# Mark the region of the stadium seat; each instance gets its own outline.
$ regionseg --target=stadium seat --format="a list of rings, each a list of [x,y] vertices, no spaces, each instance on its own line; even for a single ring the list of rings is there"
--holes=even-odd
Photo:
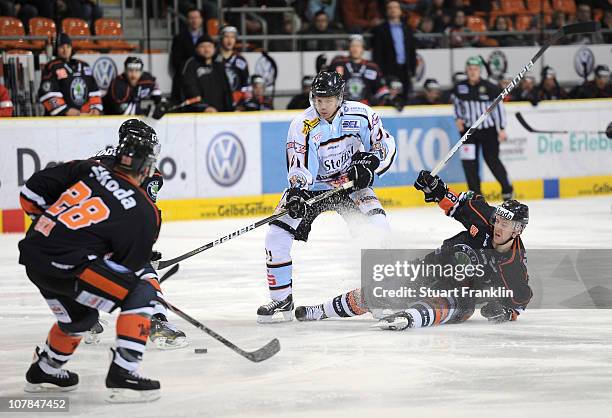
[[[572,15],[575,15],[576,11],[576,4],[574,0],[553,0],[553,9],[556,10]]]
[[[206,21],[207,31],[207,33],[212,37],[218,36],[219,32],[219,20],[214,18],[211,18]]]
[[[95,21],[95,32],[97,36],[112,36],[118,38],[115,40],[102,40],[96,41],[100,48],[112,50],[123,50],[132,51],[137,48],[137,46],[119,38],[122,38],[124,34],[121,24],[118,20],[109,18],[100,18]]]
[[[517,14],[527,13],[523,0],[501,0],[501,9],[504,14],[512,15]]]
[[[29,25],[29,31],[30,35],[41,36],[47,36],[48,40],[47,42],[52,43],[57,34],[56,25],[52,19],[41,17],[30,18],[28,25]],[[35,40],[31,42],[35,49],[44,49],[46,42],[42,40]]]
[[[91,37],[91,33],[87,22],[78,18],[66,18],[62,20],[62,31],[72,37],[81,36]],[[102,48],[91,40],[74,40],[73,38],[72,43],[74,50],[98,50]]]
[[[532,29],[533,25],[533,20],[532,16],[528,15],[518,15],[516,18],[516,22],[515,27],[517,31],[528,31]]]
[[[0,17],[0,36],[25,36],[26,34],[21,20],[13,17]],[[0,49],[34,49],[33,45],[30,42],[23,39],[16,40],[6,40],[0,41]]]
[[[527,0],[527,9],[528,9],[530,13],[538,14],[542,12],[547,13],[552,13],[552,10],[550,4],[548,0]]]
[[[472,32],[483,32],[487,31],[487,27],[483,18],[476,16],[467,16],[466,21],[466,27]],[[482,36],[477,37],[478,42],[484,46],[498,46],[498,42],[494,39]]]

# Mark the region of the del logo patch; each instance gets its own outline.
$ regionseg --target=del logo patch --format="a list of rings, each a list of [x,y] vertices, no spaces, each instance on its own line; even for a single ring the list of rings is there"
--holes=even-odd
[[[357,120],[344,120],[342,123],[342,130],[345,131],[359,131],[359,121]]]

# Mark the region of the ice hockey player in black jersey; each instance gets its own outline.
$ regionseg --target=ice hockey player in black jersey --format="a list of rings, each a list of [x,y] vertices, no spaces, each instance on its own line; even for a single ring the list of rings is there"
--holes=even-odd
[[[143,61],[139,57],[130,56],[126,58],[124,65],[124,72],[113,79],[106,94],[103,99],[104,107],[106,114],[115,115],[147,115],[152,114],[154,107],[161,103],[162,98],[161,91],[158,86],[155,77],[148,72],[143,71],[144,65]]]
[[[38,93],[39,99],[45,109],[45,116],[65,116],[98,115],[102,113],[103,109],[101,93],[93,76],[93,71],[88,64],[73,57],[72,42],[69,36],[63,32],[56,37],[55,48],[56,58],[48,62],[42,71],[40,87]]]
[[[161,350],[181,348],[188,345],[185,333],[168,321],[166,307],[160,303],[154,303],[154,312],[151,318],[151,332],[149,338]],[[137,119],[129,119],[122,124],[119,129],[119,147],[99,151],[93,158],[110,167],[114,160],[117,150],[126,137],[131,133],[148,137],[155,144],[155,154],[159,155],[160,145],[155,131],[147,124]],[[157,194],[163,185],[163,177],[157,168],[154,174],[144,180],[141,186],[153,202],[157,202]],[[158,297],[163,299],[162,293],[157,272],[149,262],[143,275],[148,279],[152,279],[152,283],[156,286]],[[98,321],[85,336],[85,344],[98,343],[100,338],[99,334],[103,332],[103,326]],[[152,260],[161,259],[161,254],[154,250]],[[160,216],[161,222],[161,212],[158,208]]]
[[[38,288],[57,320],[50,330],[43,348],[36,348],[33,362],[26,374],[26,392],[67,391],[76,389],[79,381],[78,375],[62,368],[73,355],[86,331],[98,321],[99,311],[112,312],[120,308],[116,324],[116,347],[111,349],[113,358],[106,379],[110,402],[144,402],[160,398],[160,382],[140,376],[137,371],[145,350],[156,291],[154,283],[142,277],[150,258],[160,223],[157,208],[140,186],[144,179],[152,175],[156,161],[154,144],[146,138],[129,133],[118,148],[111,168],[95,160],[73,161],[39,171],[26,181],[21,197],[29,208],[28,213],[38,213],[24,239],[19,242],[19,262],[25,266],[27,276]]]
[[[528,280],[525,249],[521,237],[529,218],[527,206],[514,200],[508,200],[498,207],[491,206],[482,197],[471,192],[457,193],[448,188],[440,178],[422,170],[415,184],[416,188],[424,193],[426,202],[437,202],[447,215],[454,218],[464,226],[465,230],[444,241],[440,248],[424,257],[424,262],[430,265],[456,265],[469,260],[468,264],[480,265],[484,274],[474,276],[474,280],[464,282],[453,277],[447,279],[439,277],[418,279],[418,285],[427,286],[433,289],[460,289],[467,286],[468,290],[500,289],[499,294],[505,296],[487,298],[479,313],[494,323],[516,320],[523,311],[533,295]],[[469,296],[455,296],[451,291],[447,297],[415,297],[405,308],[380,320],[378,326],[383,329],[397,330],[464,322],[475,312],[476,299]],[[303,321],[321,320],[332,317],[351,317],[373,311],[368,305],[361,289],[355,289],[320,305],[296,307],[295,314],[297,319]]]

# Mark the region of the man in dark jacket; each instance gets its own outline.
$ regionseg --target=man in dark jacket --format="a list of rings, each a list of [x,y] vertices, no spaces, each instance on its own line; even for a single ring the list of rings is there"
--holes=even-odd
[[[194,55],[196,42],[206,31],[204,25],[204,20],[201,11],[194,8],[187,11],[187,28],[183,29],[173,39],[171,47],[170,58],[171,68],[173,76],[172,93],[172,98],[177,101],[180,100],[181,86],[180,74],[186,61]]]
[[[406,96],[411,90],[411,77],[415,74],[416,66],[416,53],[415,42],[412,31],[401,19],[402,15],[401,7],[399,2],[394,0],[388,2],[386,7],[387,19],[384,23],[378,26],[373,29],[373,41],[372,45],[373,53],[373,59],[381,69],[384,76],[395,76],[403,83]]]
[[[595,69],[594,74],[595,76],[593,80],[589,81],[585,81],[582,85],[578,86],[572,91],[571,96],[573,98],[583,99],[588,98],[608,98],[612,97],[612,84],[610,84],[610,71],[608,65],[598,65]]]
[[[207,35],[203,35],[197,40],[195,48],[195,55],[187,60],[181,73],[182,89],[182,100],[200,96],[201,101],[190,106],[187,110],[194,112],[199,112],[203,111],[207,112],[228,111],[233,111],[232,98],[232,94],[225,70],[224,65],[220,62],[216,62],[213,58],[215,54],[215,44],[211,37]]]

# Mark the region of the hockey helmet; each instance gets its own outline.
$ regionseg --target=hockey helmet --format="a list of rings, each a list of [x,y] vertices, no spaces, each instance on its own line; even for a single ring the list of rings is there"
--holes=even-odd
[[[158,157],[161,150],[161,146],[155,130],[150,126],[144,122],[138,119],[133,118],[127,120],[121,124],[118,132],[119,138],[119,142],[118,146],[120,146],[127,136],[129,134],[133,134],[139,137],[146,139],[154,145],[154,150],[156,158]]]
[[[495,210],[493,222],[497,216],[513,222],[515,229],[521,230],[521,231],[525,229],[529,220],[529,210],[528,206],[513,199],[511,199],[504,202]]]
[[[140,136],[137,132],[129,131],[117,148],[114,163],[114,167],[118,167],[125,171],[135,175],[144,174],[146,178],[154,175],[157,158],[155,151],[156,145],[148,136]]]

